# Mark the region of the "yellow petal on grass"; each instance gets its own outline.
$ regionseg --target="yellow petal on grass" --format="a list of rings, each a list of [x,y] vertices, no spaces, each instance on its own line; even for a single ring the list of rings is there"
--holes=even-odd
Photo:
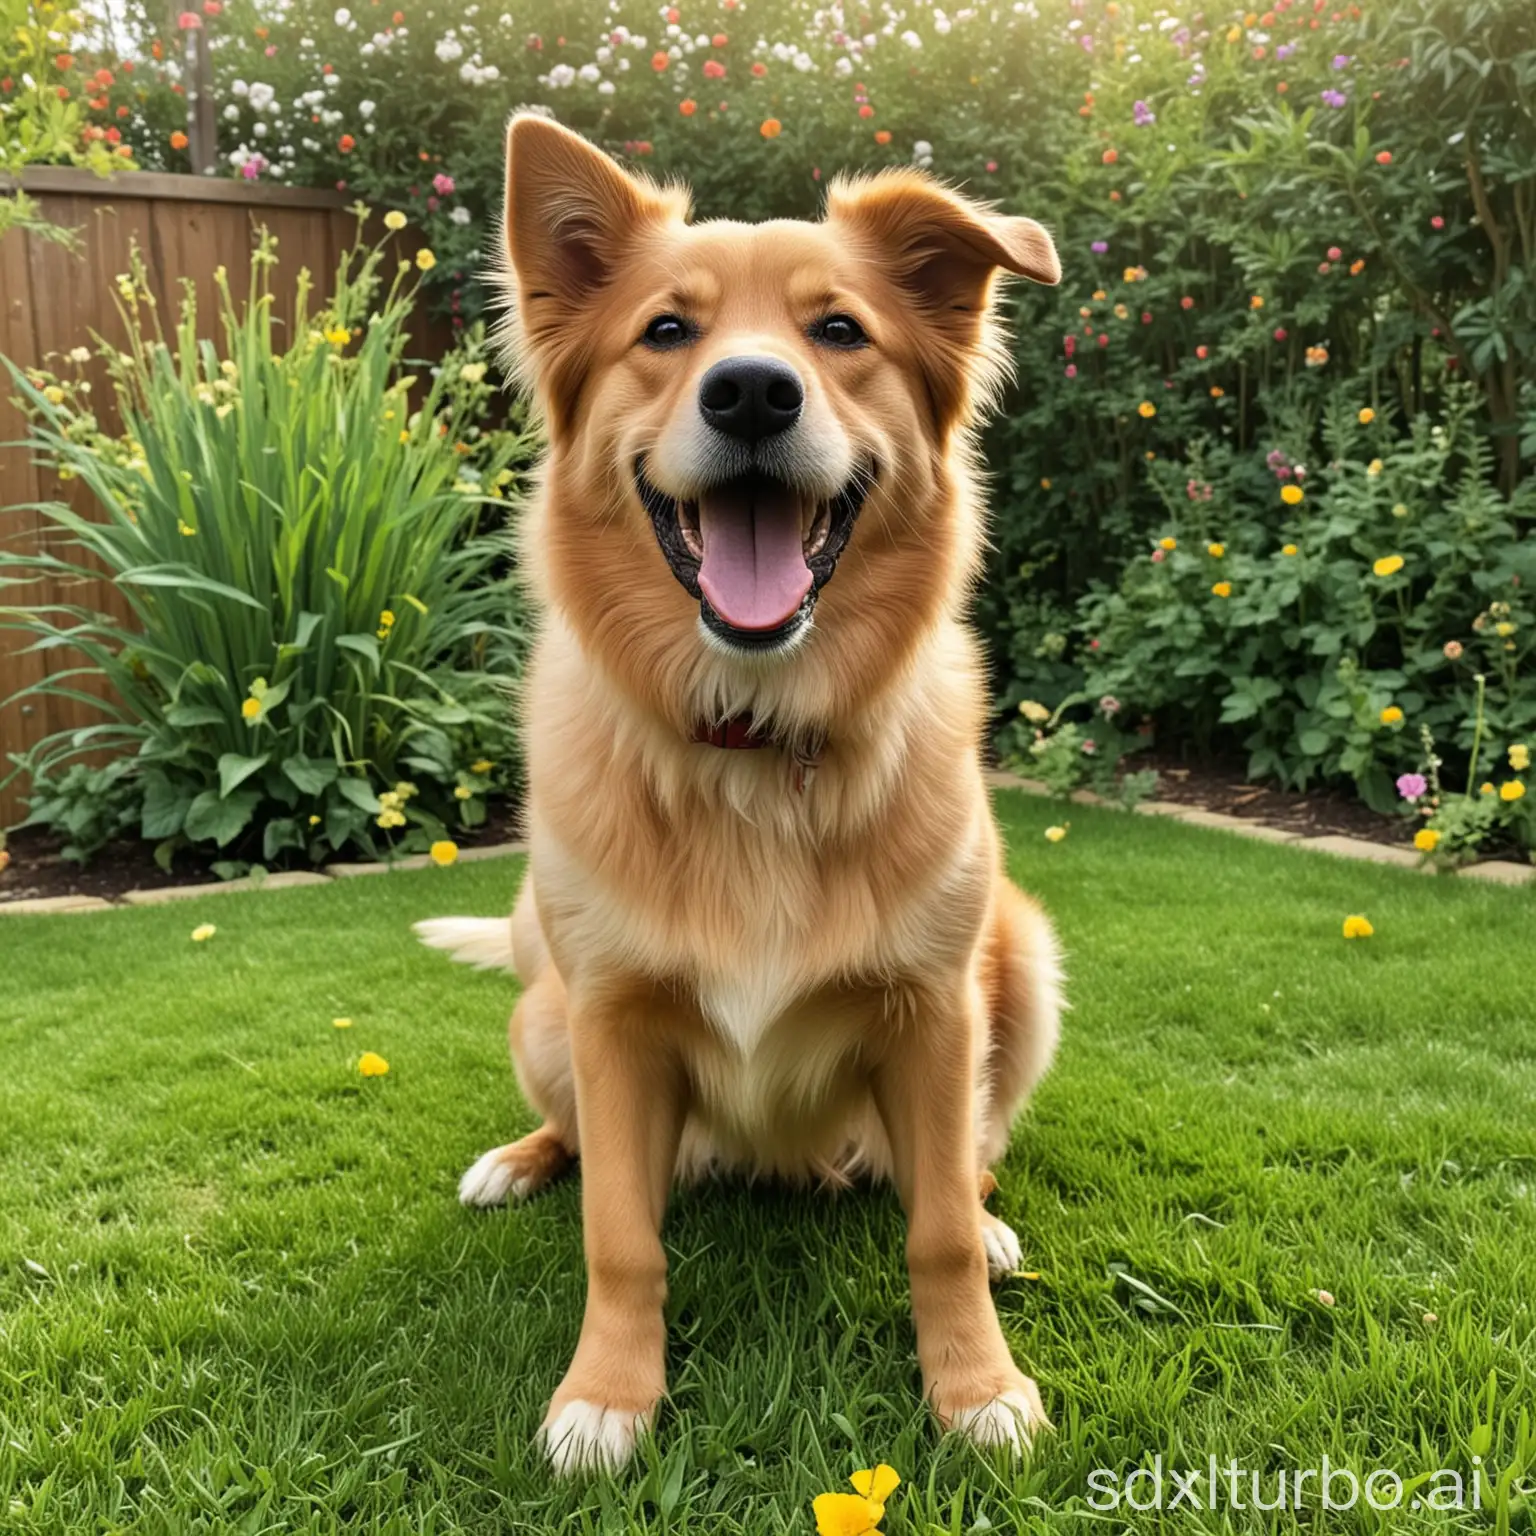
[[[212,938],[217,932],[216,925],[205,923],[195,928],[191,934],[192,942],[202,943]]]
[[[1361,915],[1350,915],[1345,918],[1343,925],[1343,935],[1345,939],[1367,938],[1373,936],[1375,929],[1368,919]]]
[[[440,840],[430,845],[429,856],[439,867],[446,867],[454,863],[459,855],[459,849],[456,843],[450,840]]]
[[[901,1482],[900,1476],[890,1465],[882,1463],[874,1468],[858,1471],[852,1474],[849,1480],[859,1494],[883,1506]]]
[[[1053,843],[1058,843],[1067,836],[1067,826],[1053,825],[1045,830],[1044,835],[1047,840]]]
[[[376,1077],[386,1075],[390,1069],[389,1063],[383,1057],[371,1051],[362,1054],[358,1062],[358,1070],[363,1077]]]
[[[333,1027],[340,1029],[345,1029],[353,1027],[353,1020],[349,1017],[339,1017],[332,1020]]]
[[[823,1493],[812,1500],[818,1536],[866,1536],[875,1530],[884,1508],[857,1494]]]

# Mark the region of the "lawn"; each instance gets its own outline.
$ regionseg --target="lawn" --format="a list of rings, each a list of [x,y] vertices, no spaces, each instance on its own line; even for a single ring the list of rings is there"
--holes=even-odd
[[[996,1208],[1020,1230],[1029,1272],[998,1291],[1005,1327],[1059,1428],[1019,1470],[940,1438],[919,1403],[898,1212],[888,1192],[830,1197],[729,1185],[679,1195],[669,1215],[671,1395],[656,1442],[629,1476],[553,1484],[530,1443],[575,1338],[582,1300],[578,1180],[512,1212],[468,1213],[453,1198],[457,1175],[480,1152],[532,1124],[514,1099],[503,1036],[513,983],[446,964],[411,941],[406,924],[427,914],[505,911],[520,869],[513,860],[91,916],[0,920],[0,1525],[20,1532],[366,1531],[810,1533],[810,1498],[881,1459],[905,1476],[883,1522],[887,1533],[1153,1528],[1158,1517],[1096,1512],[1092,1470],[1237,1462],[1265,1474],[1322,1465],[1418,1472],[1512,1465],[1536,1372],[1536,901],[1532,894],[1422,877],[1075,806],[1069,837],[1052,846],[1040,834],[1061,808],[1010,794],[999,797],[1017,877],[1046,900],[1069,948],[1072,1001],[1062,1054],[1002,1169]],[[1368,1510],[1322,1516],[1309,1512],[1169,1514],[1180,1530],[1380,1530]],[[1398,1513],[1392,1530],[1494,1529],[1489,1493],[1482,1511]],[[388,1058],[389,1076],[362,1080],[353,1062],[366,1049]],[[1340,923],[1365,913],[1376,936],[1346,943]],[[1513,1529],[1531,1528],[1516,1491]]]

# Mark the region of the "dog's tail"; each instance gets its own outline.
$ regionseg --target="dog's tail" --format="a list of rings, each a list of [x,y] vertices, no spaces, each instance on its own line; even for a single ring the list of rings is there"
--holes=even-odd
[[[414,925],[414,933],[429,947],[447,952],[454,961],[472,965],[479,969],[502,969],[516,975],[510,919],[506,918],[481,918],[454,916],[420,921]]]

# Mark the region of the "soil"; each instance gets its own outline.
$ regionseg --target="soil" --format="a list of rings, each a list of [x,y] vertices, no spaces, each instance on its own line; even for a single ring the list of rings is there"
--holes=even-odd
[[[1306,836],[1341,835],[1402,847],[1410,841],[1414,824],[1402,818],[1382,815],[1349,794],[1332,788],[1297,793],[1247,781],[1240,763],[1216,761],[1198,765],[1155,751],[1125,760],[1126,770],[1153,769],[1159,776],[1154,798],[1259,822]]]
[[[33,828],[9,834],[5,847],[10,856],[9,867],[0,873],[0,904],[45,896],[83,895],[114,899],[129,891],[216,882],[219,877],[210,868],[215,859],[179,851],[169,873],[154,862],[151,842],[119,841],[106,846],[84,867],[60,856],[60,839]],[[488,802],[486,824],[469,831],[461,829],[453,834],[456,842],[465,849],[511,841],[522,837],[520,804],[510,800]],[[355,855],[341,862],[358,862]]]

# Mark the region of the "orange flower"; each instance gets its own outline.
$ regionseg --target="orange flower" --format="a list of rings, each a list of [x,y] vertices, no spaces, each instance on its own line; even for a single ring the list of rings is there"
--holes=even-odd
[[[663,50],[658,50],[652,56],[651,62],[653,70],[659,73],[666,71],[670,65],[671,59],[667,52]]]
[[[691,117],[697,112],[697,102],[691,98],[687,98],[679,103],[679,110],[680,114],[686,117]]]
[[[1118,151],[1113,148],[1104,151],[1102,157],[1102,163],[1108,166],[1114,166],[1118,161]]]
[[[722,33],[715,33],[711,40],[711,44],[714,48],[721,49],[725,48],[728,43],[728,38],[726,34]]]
[[[1392,163],[1393,157],[1391,151],[1383,150],[1376,155],[1376,160],[1379,165],[1386,166]]]
[[[767,72],[767,68],[765,64],[760,61],[756,61],[751,66],[751,74],[757,78],[762,78],[766,76]]]
[[[353,136],[349,134],[343,134],[338,141],[338,148],[342,154],[350,153],[355,147],[356,142]]]
[[[189,142],[188,137],[185,132],[178,130],[170,134],[169,143],[171,148],[178,151],[186,149]]]
[[[880,129],[875,132],[874,136],[876,143],[883,146],[888,145],[891,141],[892,136],[890,130]]]
[[[776,118],[770,117],[762,122],[759,132],[766,139],[776,139],[782,132],[782,123]]]

